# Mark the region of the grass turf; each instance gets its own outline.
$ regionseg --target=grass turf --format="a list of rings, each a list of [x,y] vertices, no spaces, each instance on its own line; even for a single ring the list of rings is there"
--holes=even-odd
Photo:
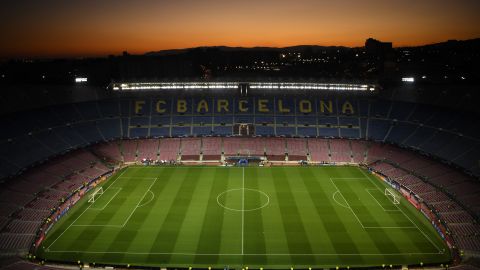
[[[450,261],[450,254],[445,244],[424,216],[401,197],[399,205],[394,205],[389,197],[384,196],[385,183],[358,167],[278,167],[264,168],[258,167],[236,168],[214,167],[130,167],[113,176],[103,185],[104,193],[93,203],[88,203],[86,197],[80,202],[53,228],[37,252],[37,256],[49,260],[126,265],[196,267],[225,267],[235,268],[246,266],[251,268],[328,267],[399,265],[426,263],[441,263]]]

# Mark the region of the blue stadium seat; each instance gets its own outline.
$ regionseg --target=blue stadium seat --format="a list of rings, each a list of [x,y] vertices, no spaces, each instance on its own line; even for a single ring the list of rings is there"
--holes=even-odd
[[[418,148],[420,144],[421,144],[431,138],[434,134],[435,130],[431,128],[425,127],[423,127],[419,126],[413,133],[404,143],[407,146]]]
[[[74,127],[69,126],[65,126],[63,127],[59,127],[54,129],[54,132],[67,143],[69,144],[70,148],[75,148],[87,145],[87,143],[77,132]]]
[[[274,128],[271,126],[266,126],[256,125],[255,128],[255,133],[256,135],[269,136],[274,136]]]
[[[383,141],[391,125],[390,121],[375,119],[370,119],[369,123],[368,138],[377,141]]]
[[[297,135],[295,131],[295,127],[291,127],[279,126],[277,124],[276,131],[276,135],[279,136],[288,136]]]
[[[121,137],[120,129],[120,125],[121,121],[117,118],[118,119],[105,119],[99,120],[97,126],[102,136],[105,140],[109,140],[116,139]]]
[[[193,129],[192,135],[197,136],[208,135],[212,135],[212,127],[210,126],[202,127],[204,126],[194,126]]]
[[[130,120],[130,126],[148,126],[150,123],[150,118],[148,117],[131,117]]]
[[[120,109],[118,102],[114,100],[106,100],[98,102],[98,107],[101,114],[104,118],[111,117],[118,117],[119,115],[119,107]]]
[[[402,120],[406,120],[413,111],[416,106],[414,103],[398,102],[392,102],[392,107],[389,118],[392,119]]]
[[[57,134],[52,131],[54,130],[43,130],[43,131],[33,134],[33,137],[39,141],[42,144],[55,153],[61,153],[69,149],[69,145],[61,138],[56,135]]]
[[[166,137],[170,136],[170,128],[162,127],[163,128],[153,127],[155,128],[151,128],[150,132],[150,136],[155,137]]]
[[[227,124],[232,124],[233,122],[233,115],[225,115],[227,116],[219,115],[215,115],[214,118],[214,124],[218,124],[217,125],[222,123]]]
[[[233,134],[232,130],[232,126],[214,126],[213,129],[213,134],[216,135],[231,135]]]
[[[189,136],[191,135],[190,126],[186,127],[175,127],[175,126],[171,128],[172,137],[173,136]]]
[[[359,138],[360,134],[360,130],[357,128],[340,128],[339,133],[340,131],[340,137],[345,138],[351,138],[355,139]]]
[[[298,116],[297,119],[297,125],[304,125],[315,126],[317,121],[316,117],[314,116]]]
[[[92,143],[97,142],[105,140],[104,139],[101,135],[98,130],[95,122],[83,122],[81,123],[76,124],[71,128],[74,128],[83,139],[88,143]]]
[[[348,125],[352,125],[354,127],[358,127],[359,125],[359,118],[353,117],[339,117],[339,125],[343,126]]]
[[[129,133],[130,131],[130,138],[147,138],[148,136],[148,128],[130,128]]]
[[[77,109],[81,115],[83,120],[90,120],[99,119],[100,117],[96,102],[85,102],[81,103],[78,103],[74,105]]]
[[[370,117],[385,118],[387,118],[391,107],[391,101],[377,100],[370,103]]]
[[[325,128],[321,127],[320,129],[319,127],[319,135],[317,136],[324,137],[339,137],[339,129],[337,128]]]
[[[406,138],[407,138],[416,130],[417,126],[413,124],[410,123],[406,123],[400,122],[393,126],[391,131],[388,135],[386,139],[386,141],[392,142],[401,145]]]
[[[151,125],[155,126],[162,125],[162,126],[166,125],[170,125],[171,119],[171,117],[169,116],[152,116],[151,119]]]
[[[297,135],[301,136],[310,137],[316,137],[317,135],[317,128],[313,127],[297,127]]]

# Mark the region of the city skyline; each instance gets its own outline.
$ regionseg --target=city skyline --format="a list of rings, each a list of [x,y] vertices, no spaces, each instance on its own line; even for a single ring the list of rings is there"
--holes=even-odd
[[[356,47],[363,46],[366,38],[371,37],[384,41],[390,41],[395,46],[415,46],[440,42],[452,39],[464,40],[480,37],[480,19],[476,13],[480,8],[480,2],[473,0],[426,0],[422,1],[404,0],[378,0],[358,1],[350,0],[328,1],[303,0],[295,1],[288,0],[234,1],[205,0],[201,1],[188,0],[170,1],[95,1],[91,0],[79,1],[75,0],[69,1],[52,0],[38,1],[26,0],[16,1],[6,0],[0,13],[4,22],[0,27],[0,33],[3,40],[0,44],[0,57],[64,57],[105,56],[111,54],[120,54],[123,50],[137,55],[152,51],[207,46],[258,47],[283,47],[299,45],[340,46]]]

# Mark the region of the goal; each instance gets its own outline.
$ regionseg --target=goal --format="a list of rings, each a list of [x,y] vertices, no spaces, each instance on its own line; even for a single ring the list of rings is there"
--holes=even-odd
[[[89,200],[87,201],[90,203],[94,203],[97,198],[102,195],[104,191],[103,192],[103,187],[98,187],[100,188],[96,188],[89,196]]]
[[[394,204],[400,204],[399,198],[398,196],[394,194],[394,192],[387,188],[385,188],[385,196],[393,198],[391,199],[393,203]]]

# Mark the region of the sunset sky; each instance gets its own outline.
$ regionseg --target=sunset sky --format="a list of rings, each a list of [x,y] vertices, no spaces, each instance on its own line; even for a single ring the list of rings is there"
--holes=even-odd
[[[468,39],[480,37],[480,0],[474,0],[235,0],[47,0],[2,0],[0,11],[0,57],[33,57],[98,56],[120,53],[125,50],[135,54],[166,49],[221,45],[250,47],[257,46],[328,45],[363,46],[366,38],[372,37],[385,41],[392,41],[394,46],[417,45],[444,41],[450,39]]]

